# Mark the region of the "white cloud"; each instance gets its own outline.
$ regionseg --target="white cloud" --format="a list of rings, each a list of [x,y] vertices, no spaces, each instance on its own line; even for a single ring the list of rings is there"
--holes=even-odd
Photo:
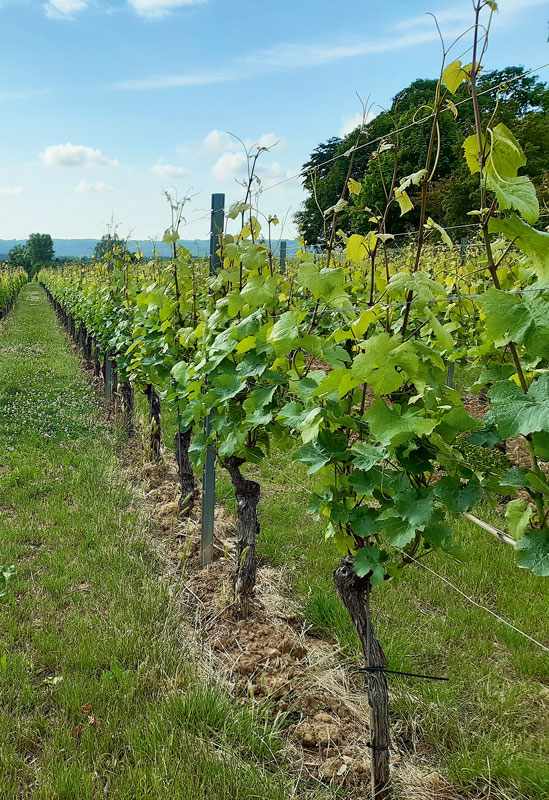
[[[271,148],[277,145],[282,145],[286,143],[281,137],[277,137],[274,133],[268,133],[266,134],[262,134],[257,142],[258,146],[266,148]]]
[[[442,33],[446,35],[445,26],[452,26],[453,30],[449,35],[454,34],[458,35],[473,24],[474,20],[470,2],[462,1],[461,5],[454,5],[449,8],[443,8],[432,11],[442,29]],[[546,5],[547,0],[498,0],[498,10],[495,16],[496,21],[505,21],[530,7]],[[395,29],[408,31],[412,28],[433,28],[435,23],[431,14],[424,13],[401,21],[395,25]],[[487,18],[490,11],[486,7],[484,14]]]
[[[262,164],[259,161],[257,171],[260,176],[264,176],[272,178],[280,178],[284,174],[284,170],[278,162],[273,162],[269,164]]]
[[[362,113],[358,112],[354,114],[347,116],[341,118],[341,124],[338,135],[342,138],[352,132],[361,125],[363,118]],[[365,121],[366,123],[372,120],[375,115],[371,112],[367,112]]]
[[[205,138],[202,144],[204,151],[214,153],[226,151],[239,145],[236,138],[228,133],[214,128]],[[272,148],[276,145],[284,145],[285,141],[282,137],[278,137],[273,133],[261,134],[258,139],[245,138],[243,141],[247,149],[251,149],[255,147]]]
[[[0,93],[0,102],[15,100],[26,100],[30,98],[49,94],[50,89],[46,87],[38,90],[18,91],[6,92]]]
[[[74,145],[68,142],[63,145],[54,145],[46,147],[44,151],[39,156],[44,166],[48,167],[69,166],[94,167],[117,167],[119,162],[102,154],[100,150],[86,146]]]
[[[414,46],[438,39],[438,34],[433,25],[433,30],[423,31],[398,37],[393,36],[389,38],[363,39],[347,40],[340,43],[321,42],[307,43],[281,43],[273,47],[248,56],[247,60],[252,63],[260,64],[272,69],[291,69],[322,65],[363,55],[388,53]]]
[[[325,65],[338,61],[365,55],[377,55],[415,47],[438,39],[438,34],[433,24],[431,29],[417,31],[399,36],[391,35],[384,39],[356,39],[352,41],[302,43],[280,43],[271,48],[249,54],[231,66],[221,69],[178,75],[162,76],[144,79],[134,79],[117,83],[115,88],[123,90],[144,90],[216,84],[250,78],[250,70],[254,70],[257,75],[306,67]]]
[[[149,168],[149,170],[159,177],[164,178],[168,178],[179,177],[190,174],[190,171],[186,168],[169,164],[159,163]]]
[[[47,17],[54,19],[63,19],[72,18],[75,14],[84,10],[87,8],[87,0],[48,0],[50,1],[43,6]]]
[[[109,185],[102,182],[90,182],[83,180],[74,188],[77,193],[108,192],[116,192],[115,188]]]
[[[24,192],[24,188],[21,186],[15,186],[13,187],[0,187],[0,196],[9,196],[14,197],[22,195]]]
[[[139,16],[151,19],[164,17],[172,11],[180,7],[199,5],[207,1],[205,0],[129,0],[129,4]]]
[[[222,154],[212,168],[212,174],[214,178],[221,181],[225,181],[244,176],[246,172],[247,159],[244,153],[227,152]]]
[[[115,88],[121,90],[147,90],[161,88],[172,88],[192,86],[199,86],[211,84],[216,84],[236,80],[242,76],[237,73],[223,70],[216,72],[207,71],[200,73],[195,73],[180,75],[163,76],[145,79],[139,79],[123,81],[115,85]]]
[[[233,146],[235,144],[235,140],[228,133],[214,129],[206,136],[203,142],[203,149],[207,152],[222,152]]]

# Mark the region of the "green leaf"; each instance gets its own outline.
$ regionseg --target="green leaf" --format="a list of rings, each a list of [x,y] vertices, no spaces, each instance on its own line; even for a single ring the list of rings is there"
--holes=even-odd
[[[241,377],[259,377],[264,373],[267,365],[266,361],[263,355],[260,355],[254,352],[249,352],[237,366],[236,371]]]
[[[378,522],[379,510],[369,507],[360,507],[353,510],[350,518],[350,522],[353,533],[361,538],[365,538],[376,533],[379,528]]]
[[[380,477],[377,471],[371,470],[367,472],[363,472],[355,469],[349,479],[349,485],[353,488],[357,495],[370,497],[378,486],[380,481]]]
[[[538,457],[543,460],[549,461],[549,431],[542,431],[532,433],[532,442],[534,446],[535,452]]]
[[[549,576],[549,529],[545,528],[542,530],[533,530],[524,535],[515,546],[514,550],[518,551],[517,558],[517,564],[519,567],[529,569],[535,574],[541,576]]]
[[[523,487],[527,485],[527,481],[526,476],[529,470],[522,468],[513,467],[505,471],[500,477],[499,482],[502,487]]]
[[[470,74],[462,66],[461,60],[456,60],[446,67],[442,74],[442,83],[447,86],[447,87],[452,94],[456,94],[456,92],[459,87],[465,80],[470,81]]]
[[[523,536],[528,526],[532,512],[532,510],[523,498],[519,498],[509,502],[506,507],[505,515],[509,532],[514,538],[519,539]]]
[[[397,516],[392,516],[380,522],[383,531],[391,543],[396,547],[403,548],[413,540],[417,531],[416,527],[407,520]]]
[[[299,426],[299,429],[301,433],[301,437],[304,443],[308,442],[314,439],[318,436],[320,426],[322,422],[322,408],[316,407],[309,410],[303,421]]]
[[[492,288],[482,294],[478,301],[485,318],[486,332],[498,347],[504,346],[510,341],[523,345],[528,348],[533,356],[549,357],[549,304],[544,296],[512,295],[507,292]]]
[[[291,343],[299,337],[299,323],[302,315],[296,311],[287,311],[277,321],[273,327],[268,337],[269,342],[287,342]]]
[[[217,398],[219,402],[223,402],[234,397],[246,387],[246,382],[241,380],[239,376],[233,373],[224,373],[215,378],[212,382],[211,391]]]
[[[248,278],[246,285],[241,293],[241,299],[252,307],[259,307],[272,302],[277,294],[277,278],[271,276],[267,277],[260,275],[253,275]]]
[[[432,229],[437,230],[441,235],[443,241],[449,248],[453,248],[453,243],[450,237],[444,228],[440,225],[434,222],[434,220],[430,217],[428,217],[426,227]]]
[[[400,208],[401,216],[411,211],[414,207],[412,202],[409,196],[406,191],[397,187],[394,191],[394,195],[397,202]]]
[[[356,379],[350,382],[350,386],[348,381],[344,381],[344,378],[351,378],[351,370],[343,368],[341,369],[332,369],[323,379],[313,393],[313,397],[321,396],[326,397],[337,390],[340,398],[342,395],[339,388],[345,388],[343,394],[360,384],[360,379]]]
[[[534,432],[549,430],[549,372],[538,377],[531,385],[526,395],[517,385],[509,381],[496,384],[489,392],[491,403],[491,411],[501,437],[505,439],[521,434],[525,436]]]
[[[293,461],[299,461],[309,466],[308,474],[314,474],[329,462],[331,458],[331,453],[321,446],[317,441],[313,443],[308,443],[299,448],[294,454]]]
[[[304,408],[302,405],[294,401],[283,406],[278,413],[277,418],[282,421],[284,425],[294,429],[298,429],[304,421],[309,413],[309,409]]]
[[[351,369],[352,378],[361,383],[369,383],[376,394],[389,394],[404,384],[406,376],[402,371],[403,369],[408,376],[415,376],[419,366],[419,360],[412,342],[404,342],[397,336],[391,337],[385,332],[367,340],[364,346],[364,352],[355,357]]]
[[[360,577],[364,577],[370,573],[372,573],[370,577],[370,584],[376,585],[384,581],[385,571],[383,564],[387,559],[387,553],[379,548],[375,545],[360,548],[355,555],[354,566],[356,574]]]
[[[260,388],[256,388],[252,390],[244,401],[243,406],[247,411],[253,411],[257,409],[262,409],[271,402],[277,388],[276,384],[275,386],[269,386]]]
[[[171,373],[175,381],[181,385],[185,385],[188,380],[189,370],[189,364],[185,361],[181,361],[176,364],[172,369]]]
[[[530,258],[537,276],[541,279],[549,279],[549,233],[536,230],[519,218],[515,213],[508,219],[490,219],[488,228],[490,233],[500,233],[515,244],[518,248]]]
[[[465,512],[481,499],[482,495],[482,489],[478,480],[473,479],[463,484],[458,476],[445,476],[437,482],[434,488],[434,494],[439,498],[449,511],[456,513],[461,512]]]
[[[526,158],[520,145],[506,125],[500,123],[491,132],[491,147],[483,169],[487,188],[495,192],[501,209],[503,210],[512,208],[518,210],[528,222],[535,223],[539,216],[539,206],[534,185],[527,176],[518,176],[518,169],[526,164]]]
[[[466,161],[472,174],[478,173],[480,171],[479,154],[479,144],[477,135],[473,134],[465,139],[462,145]],[[482,135],[482,146],[485,147],[485,142],[484,135]]]
[[[388,454],[385,448],[372,446],[361,442],[357,442],[352,446],[351,451],[354,454],[353,463],[357,468],[366,472],[378,463],[381,459],[386,458]]]
[[[495,193],[501,210],[514,209],[520,212],[524,219],[531,223],[535,223],[539,217],[539,203],[534,185],[528,177],[524,176],[501,178],[499,175],[487,172],[485,178],[486,188]]]
[[[315,300],[321,300],[328,303],[341,292],[344,286],[344,274],[342,268],[329,268],[325,267],[321,269],[315,264],[311,262],[306,262],[300,266],[298,273],[298,280],[301,285],[310,291]]]
[[[453,543],[453,530],[449,525],[441,521],[433,521],[426,526],[422,533],[423,537],[431,548],[445,550]]]
[[[432,516],[434,510],[433,499],[433,495],[431,491],[423,492],[412,490],[408,490],[405,492],[398,493],[395,497],[395,506],[401,516],[417,529],[421,529],[428,523]]]
[[[358,264],[367,258],[369,254],[366,245],[366,240],[364,236],[357,234],[352,234],[348,239],[346,245],[346,260],[351,262],[353,264]]]
[[[349,178],[348,183],[348,190],[351,195],[359,195],[363,186],[359,182],[352,178]]]
[[[419,411],[413,411],[407,410],[404,414],[401,406],[394,404],[390,407],[380,398],[367,410],[364,416],[369,425],[372,434],[381,444],[394,446],[407,441],[413,436],[430,435],[436,426],[436,421],[422,417]]]

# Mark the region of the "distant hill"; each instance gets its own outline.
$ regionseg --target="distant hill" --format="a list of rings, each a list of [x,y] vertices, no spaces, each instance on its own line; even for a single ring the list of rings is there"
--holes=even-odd
[[[64,259],[77,258],[91,258],[98,240],[94,239],[53,239],[55,257]],[[171,252],[170,247],[162,243],[153,243],[149,241],[128,241],[129,248],[133,253],[139,248],[147,259],[153,255],[153,249],[156,249],[160,256],[169,257]],[[195,256],[205,256],[209,254],[209,240],[182,240],[182,244]],[[15,245],[25,245],[27,240],[0,240],[0,260],[6,260],[9,252]],[[287,239],[287,249],[288,257],[294,257],[298,248],[297,241]]]

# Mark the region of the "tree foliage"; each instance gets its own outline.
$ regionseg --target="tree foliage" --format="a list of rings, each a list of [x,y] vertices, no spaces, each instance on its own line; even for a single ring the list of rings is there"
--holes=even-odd
[[[413,123],[430,114],[437,84],[437,80],[419,79],[395,96],[389,109],[370,122],[362,133],[359,128],[343,138],[333,137],[317,146],[303,168],[306,172],[303,184],[309,194],[296,218],[307,244],[321,246],[326,242],[325,218],[321,210],[335,206],[342,194],[349,169],[351,177],[362,185],[360,193],[338,219],[338,225],[347,234],[368,232],[370,212],[364,212],[364,205],[377,215],[385,209],[387,192],[396,166],[397,178],[411,174],[424,162],[429,143],[430,125]],[[493,117],[493,127],[500,123],[511,126],[528,160],[529,172],[542,204],[549,202],[549,167],[547,155],[549,151],[549,87],[535,76],[518,77],[525,71],[522,67],[508,67],[502,70],[488,72],[478,78],[479,106],[485,118]],[[450,105],[440,118],[440,149],[435,180],[431,183],[427,213],[445,226],[464,224],[471,221],[467,214],[480,198],[478,182],[462,159],[462,142],[474,132],[473,103],[466,102],[453,109]],[[418,200],[420,190],[412,187],[407,191],[415,208],[403,218],[397,205],[390,209],[387,226],[393,233],[416,229],[419,219]],[[455,92],[454,103],[467,98],[471,88],[465,83]],[[393,130],[410,126],[397,135],[390,135]],[[327,164],[329,160],[348,152],[347,156]],[[482,92],[499,85],[499,92]],[[349,151],[357,145],[354,155]]]
[[[99,260],[110,254],[111,256],[118,255],[130,255],[126,242],[118,236],[116,232],[110,233],[103,235],[100,241],[98,241],[94,249],[94,258]]]
[[[44,267],[51,264],[54,258],[54,247],[52,238],[50,234],[32,233],[25,245],[17,245],[9,252],[8,256],[10,263],[14,266],[24,269],[31,278]]]

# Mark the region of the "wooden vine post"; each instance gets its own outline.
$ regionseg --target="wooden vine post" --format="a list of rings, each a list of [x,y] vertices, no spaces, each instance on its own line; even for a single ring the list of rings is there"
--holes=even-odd
[[[236,558],[237,564],[234,579],[235,607],[237,618],[242,619],[248,617],[250,601],[255,586],[257,569],[256,548],[256,541],[260,529],[258,517],[258,506],[260,498],[260,485],[255,481],[244,478],[239,468],[245,463],[244,459],[232,456],[223,461],[223,465],[229,473],[233,484],[238,505],[238,521]]]
[[[208,447],[204,459],[202,487],[201,548],[202,563],[203,567],[211,562],[213,554],[214,526],[215,496],[215,467],[216,453],[212,447]],[[219,252],[224,224],[224,217],[225,195],[221,193],[216,193],[212,195],[210,238],[210,255],[209,268],[210,274],[217,272],[222,264]],[[210,430],[210,417],[204,419],[204,429],[207,435]]]
[[[365,658],[368,684],[368,699],[370,707],[369,745],[371,756],[371,800],[389,800],[392,796],[390,781],[390,734],[388,685],[384,669],[387,665],[387,659],[379,642],[369,616],[369,596],[371,584],[368,576],[360,577],[356,574],[353,556],[347,556],[341,560],[333,575],[335,585],[357,631]]]
[[[177,431],[174,438],[174,446],[180,481],[180,493],[179,506],[180,510],[184,516],[188,516],[194,506],[195,494],[195,481],[192,463],[189,456],[189,449],[191,441],[192,432],[192,428],[188,428],[185,432]]]
[[[160,458],[161,446],[161,408],[160,399],[157,393],[151,384],[147,384],[145,392],[148,400],[149,409],[150,431],[150,444],[152,455],[157,461]]]

